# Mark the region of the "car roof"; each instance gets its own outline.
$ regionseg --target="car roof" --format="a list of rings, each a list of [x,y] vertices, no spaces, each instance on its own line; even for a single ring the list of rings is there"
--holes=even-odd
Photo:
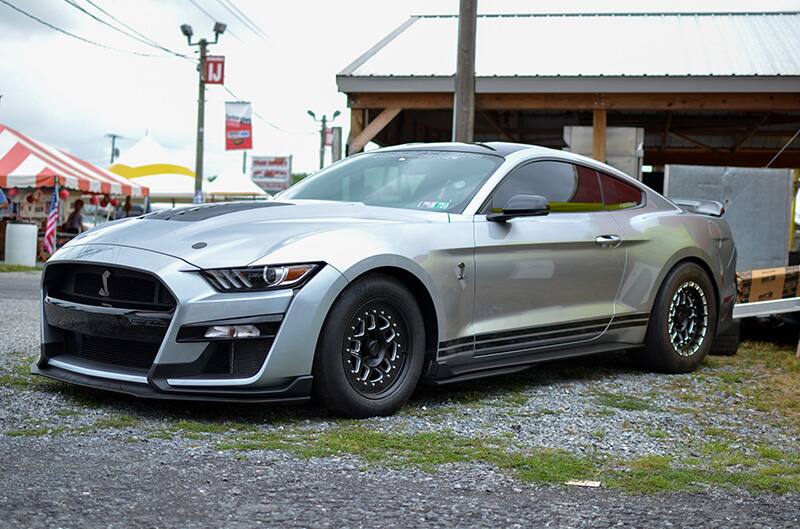
[[[542,151],[542,153],[547,153],[562,152],[542,147],[525,144],[506,142],[464,143],[458,142],[435,142],[431,143],[410,143],[382,148],[380,151],[389,151],[400,150],[404,151],[415,150],[477,153],[482,154],[490,154],[503,157],[522,150]]]

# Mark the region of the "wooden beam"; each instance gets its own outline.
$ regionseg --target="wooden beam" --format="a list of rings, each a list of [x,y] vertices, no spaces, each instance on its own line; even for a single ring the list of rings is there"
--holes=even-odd
[[[479,113],[490,125],[497,132],[506,139],[510,141],[517,141],[496,122],[488,113],[489,112],[481,111]]]
[[[727,151],[712,151],[690,148],[669,148],[663,151],[658,148],[645,148],[644,163],[649,165],[658,166],[668,164],[706,165],[725,166],[756,167],[763,167],[776,153],[776,149],[741,149],[735,153]],[[791,168],[800,167],[800,149],[786,149],[771,167],[778,168]]]
[[[606,159],[606,135],[607,111],[603,109],[597,109],[593,111],[593,133],[592,140],[593,158],[601,162],[605,163]]]
[[[666,149],[666,144],[668,135],[670,131],[672,120],[672,112],[667,112],[666,122],[665,125],[661,140],[661,150]]]
[[[769,112],[764,114],[764,115],[759,121],[755,123],[747,130],[745,134],[737,143],[732,149],[731,152],[734,153],[739,150],[742,146],[754,136],[760,127],[764,125],[770,116]]]
[[[400,113],[401,108],[391,107],[393,108],[386,108],[372,121],[358,134],[349,143],[348,154],[353,154],[361,151],[367,143],[373,139],[380,131]]]
[[[597,109],[620,110],[717,110],[756,111],[800,111],[800,91],[787,93],[571,93],[476,93],[476,109],[483,110],[592,110]],[[351,108],[387,108],[394,107],[408,109],[453,109],[453,96],[451,92],[405,93],[355,93],[348,95]]]
[[[674,131],[669,131],[669,134],[682,139],[704,150],[715,152],[722,152],[721,150],[710,146],[699,141],[691,137],[681,133]]]

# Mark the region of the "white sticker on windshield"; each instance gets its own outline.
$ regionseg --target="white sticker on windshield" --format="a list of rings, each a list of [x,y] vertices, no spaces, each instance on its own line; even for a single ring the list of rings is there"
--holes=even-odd
[[[430,209],[448,209],[450,206],[450,201],[420,201],[417,207],[421,208]]]

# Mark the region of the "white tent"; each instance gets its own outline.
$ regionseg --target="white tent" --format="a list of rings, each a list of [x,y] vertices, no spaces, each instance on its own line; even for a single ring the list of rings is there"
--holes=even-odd
[[[224,199],[229,198],[246,197],[267,198],[270,196],[242,172],[238,162],[227,166],[212,180],[205,181],[203,185],[203,190],[207,201],[212,201],[218,198]]]
[[[108,169],[112,172],[132,180],[138,184],[150,187],[150,198],[155,201],[191,201],[194,194],[194,173],[189,167],[189,157],[186,152],[175,149],[166,149],[149,136],[145,136],[132,147],[126,150],[118,160]]]

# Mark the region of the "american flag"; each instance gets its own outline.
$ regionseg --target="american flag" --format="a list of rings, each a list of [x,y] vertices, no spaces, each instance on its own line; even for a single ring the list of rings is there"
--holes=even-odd
[[[45,249],[49,254],[53,254],[56,249],[56,231],[59,220],[59,193],[58,178],[55,183],[44,235],[44,245]]]

